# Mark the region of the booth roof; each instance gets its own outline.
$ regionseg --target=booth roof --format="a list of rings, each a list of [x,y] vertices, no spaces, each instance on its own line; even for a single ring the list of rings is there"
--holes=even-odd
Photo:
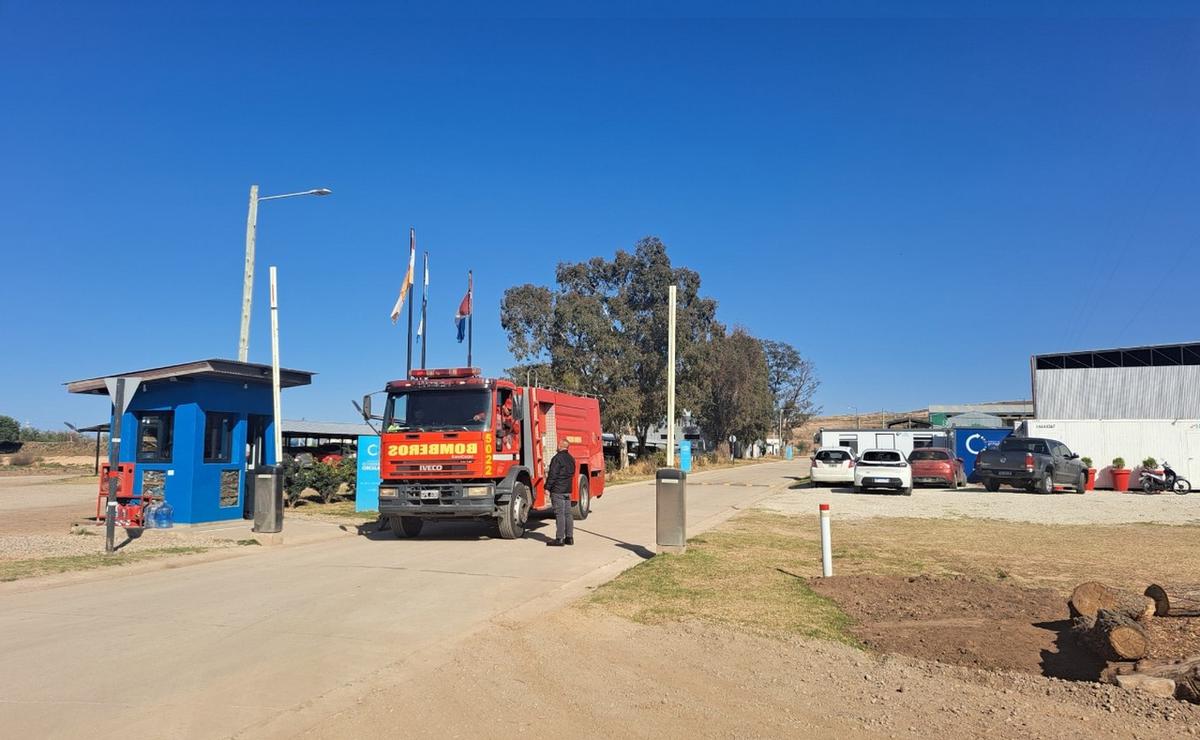
[[[376,431],[364,423],[311,421],[305,420],[293,420],[283,419],[281,433],[286,436],[331,437],[348,437],[364,435],[375,435]]]
[[[268,365],[221,359],[208,359],[179,364],[120,373],[65,383],[69,393],[108,395],[108,390],[105,383],[105,377],[139,377],[143,382],[189,378],[205,378],[244,383],[271,384],[272,367]],[[280,368],[280,387],[291,387],[309,385],[315,372]]]

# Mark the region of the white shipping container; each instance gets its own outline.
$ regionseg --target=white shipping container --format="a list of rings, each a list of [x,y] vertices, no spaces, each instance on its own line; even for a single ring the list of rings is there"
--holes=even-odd
[[[949,433],[943,429],[822,429],[819,434],[819,447],[841,447],[851,450],[855,458],[867,449],[891,449],[898,450],[907,458],[914,448],[929,447],[947,448],[951,446]]]
[[[1091,458],[1096,469],[1096,488],[1112,488],[1111,461],[1118,456],[1124,459],[1126,468],[1131,469],[1130,488],[1139,488],[1138,479],[1142,460],[1153,456],[1158,463],[1169,462],[1178,475],[1187,479],[1195,485],[1200,485],[1200,420],[1108,420],[1038,420],[1025,421],[1022,426],[1024,436],[1050,438],[1063,443],[1074,453]]]

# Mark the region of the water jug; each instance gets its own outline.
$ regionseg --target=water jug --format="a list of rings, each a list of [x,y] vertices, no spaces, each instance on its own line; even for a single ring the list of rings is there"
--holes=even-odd
[[[148,529],[157,528],[158,524],[157,520],[159,507],[160,508],[161,504],[157,502],[153,502],[144,508],[142,517],[143,521],[143,528]]]
[[[165,499],[157,510],[156,517],[156,528],[173,528],[173,508]]]

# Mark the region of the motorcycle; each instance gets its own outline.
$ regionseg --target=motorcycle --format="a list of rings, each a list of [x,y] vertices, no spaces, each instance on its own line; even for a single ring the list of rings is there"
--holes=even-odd
[[[1157,493],[1169,490],[1181,495],[1186,494],[1191,490],[1190,482],[1184,478],[1178,477],[1165,460],[1162,466],[1163,472],[1159,474],[1149,470],[1142,470],[1140,478],[1141,487],[1145,493]]]

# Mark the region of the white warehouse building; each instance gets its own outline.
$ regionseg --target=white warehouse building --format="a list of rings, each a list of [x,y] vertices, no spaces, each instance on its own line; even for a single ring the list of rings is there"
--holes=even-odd
[[[1137,470],[1145,457],[1170,462],[1178,474],[1196,483],[1200,482],[1200,342],[1041,355],[1031,357],[1031,374],[1035,419],[1022,424],[1025,436],[1056,438],[1078,454],[1092,458],[1097,474],[1097,487],[1111,487],[1111,460],[1120,456],[1133,471],[1130,487],[1137,487]]]

